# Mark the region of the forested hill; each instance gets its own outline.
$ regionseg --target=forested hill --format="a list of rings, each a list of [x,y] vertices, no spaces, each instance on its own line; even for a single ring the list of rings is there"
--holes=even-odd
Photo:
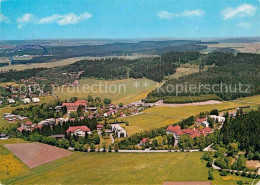
[[[245,151],[254,153],[255,152],[260,152],[260,109],[257,111],[252,111],[247,115],[243,115],[241,112],[236,118],[232,118],[224,123],[220,133],[220,139],[223,143],[227,145],[231,143],[238,142],[240,150],[244,150]]]
[[[36,57],[30,60],[16,60],[12,62],[15,64],[38,63],[54,61],[55,60],[75,57],[90,56],[96,57],[101,56],[101,57],[105,56],[122,55],[130,55],[134,53],[149,54],[161,54],[170,51],[197,51],[202,50],[208,47],[205,45],[199,45],[204,44],[208,43],[194,40],[170,40],[168,41],[142,41],[135,43],[120,43],[118,42],[110,44],[98,45],[91,45],[69,46],[45,46],[50,56]],[[32,55],[41,55],[42,51],[37,49],[29,50],[17,52],[17,55],[25,55],[23,54]],[[8,50],[4,50],[0,53],[0,57],[9,57],[9,53],[13,50],[9,49]]]
[[[175,73],[176,68],[181,64],[189,62],[197,59],[204,55],[197,52],[188,51],[186,52],[172,52],[169,54],[167,53],[161,56],[163,57],[147,58],[142,58],[133,60],[129,60],[118,58],[111,58],[91,60],[82,60],[77,62],[70,65],[48,69],[33,69],[19,72],[17,71],[11,71],[7,73],[0,74],[0,81],[7,81],[18,80],[24,78],[28,78],[32,76],[45,77],[51,81],[58,82],[62,83],[62,73],[66,73],[84,71],[81,77],[90,77],[102,79],[113,79],[136,78],[141,78],[145,77],[159,82],[163,80],[165,76],[167,76]]]
[[[240,97],[252,96],[253,95],[260,94],[260,55],[256,54],[245,54],[239,53],[236,55],[225,53],[212,53],[201,59],[201,69],[206,65],[216,66],[204,71],[202,69],[200,73],[196,73],[186,76],[184,76],[178,79],[173,79],[169,80],[160,88],[150,93],[147,98],[147,101],[155,101],[159,99],[167,99],[168,102],[171,103],[171,96],[174,103],[177,95],[179,97],[186,96],[193,97],[211,94],[224,100],[231,100],[236,99]],[[192,90],[181,91],[181,87],[189,87],[193,86]],[[172,54],[175,56],[168,56],[171,57],[176,57],[174,53]],[[179,84],[179,88],[175,86]],[[239,90],[239,83],[240,85],[241,88]]]

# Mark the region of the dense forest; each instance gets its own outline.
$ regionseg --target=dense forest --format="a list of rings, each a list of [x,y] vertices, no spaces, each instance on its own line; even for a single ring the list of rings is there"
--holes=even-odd
[[[39,68],[35,69],[30,69],[19,71],[15,70],[11,70],[7,72],[3,73],[0,73],[0,82],[7,82],[14,81],[18,80],[25,79],[29,78],[33,76],[37,76],[39,73],[40,72],[46,70],[43,68]]]
[[[243,114],[242,112],[238,112],[238,116],[234,118],[226,119],[228,120],[224,123],[220,133],[220,141],[227,145],[231,143],[239,142],[239,149],[243,151],[247,151],[247,153],[251,152],[252,153],[256,152],[260,152],[260,134],[259,136],[260,130],[260,109],[257,111],[252,111],[248,113],[250,114]]]
[[[213,94],[217,96],[221,99],[227,100],[231,100],[236,99],[240,97],[252,96],[253,95],[260,94],[260,55],[254,54],[249,54],[239,53],[236,55],[225,53],[213,53],[207,55],[200,58],[200,68],[203,69],[205,65],[209,65],[214,66],[205,71],[200,70],[200,72],[181,77],[178,79],[171,79],[166,82],[162,87],[150,93],[147,97],[148,101],[161,99],[165,97],[170,97],[197,96],[205,94]],[[192,90],[189,88],[192,87]],[[167,102],[171,103],[171,101]]]

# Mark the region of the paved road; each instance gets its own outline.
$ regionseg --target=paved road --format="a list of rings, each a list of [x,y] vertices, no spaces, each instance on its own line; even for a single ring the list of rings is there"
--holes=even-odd
[[[128,153],[160,153],[175,152],[181,152],[180,150],[174,151],[176,150],[154,150],[146,149],[144,150],[120,150],[117,152]],[[199,152],[199,149],[194,149],[192,150],[186,150],[183,152]]]

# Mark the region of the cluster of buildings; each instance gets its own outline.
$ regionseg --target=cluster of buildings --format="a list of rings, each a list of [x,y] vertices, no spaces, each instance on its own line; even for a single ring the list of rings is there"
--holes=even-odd
[[[21,116],[9,113],[5,113],[3,116],[4,119],[11,123],[11,122],[20,121],[24,121],[29,119],[26,117]]]
[[[166,132],[168,134],[172,134],[177,141],[181,135],[185,134],[190,136],[191,138],[200,137],[201,135],[205,136],[211,133],[213,133],[213,130],[211,128],[207,127],[206,127],[202,129],[195,128],[193,129],[187,128],[189,129],[181,129],[180,125],[174,126],[171,125],[167,127]]]
[[[58,108],[66,107],[68,113],[74,112],[77,111],[80,106],[85,110],[85,113],[89,113],[88,117],[89,119],[101,117],[108,117],[118,114],[116,113],[120,113],[119,117],[126,117],[126,114],[122,111],[125,109],[129,109],[132,114],[134,115],[139,113],[139,111],[143,110],[143,108],[137,107],[134,106],[136,105],[128,105],[121,107],[117,105],[111,104],[107,106],[104,106],[99,109],[99,114],[98,112],[98,108],[96,107],[88,107],[88,102],[85,100],[78,100],[72,103],[71,102],[63,103],[61,107]]]

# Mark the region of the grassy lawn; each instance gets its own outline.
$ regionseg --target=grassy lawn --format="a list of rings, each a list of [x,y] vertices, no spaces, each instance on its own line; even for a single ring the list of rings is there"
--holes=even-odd
[[[68,88],[66,87],[62,89],[56,90],[57,93],[55,93],[57,97],[64,100],[65,99],[69,99],[70,97],[87,98],[88,94],[94,97],[106,98],[105,97],[112,99],[112,103],[117,104],[121,103],[127,104],[135,101],[140,100],[146,97],[148,93],[156,88],[156,82],[153,81],[148,79],[142,78],[144,79],[139,79],[135,80],[131,79],[115,80],[107,80],[85,79],[81,79],[80,81],[81,87],[88,85],[89,89],[78,88],[72,89],[74,87]],[[140,86],[136,88],[134,86],[134,82],[136,82],[140,84]],[[148,83],[149,86],[146,88],[143,87],[143,83]],[[111,88],[111,91],[108,89]]]
[[[153,128],[157,128],[174,123],[178,121],[180,121],[180,119],[172,118],[167,118],[159,115],[141,114],[140,115],[128,117],[122,119],[123,121],[127,121],[129,122],[129,126],[125,126],[126,129],[129,136],[135,134],[133,133],[141,132],[145,130],[149,130]]]
[[[28,170],[27,168],[23,167],[23,172],[14,177],[7,179],[0,176],[2,183],[19,184],[87,184],[161,184],[166,181],[207,181],[207,174],[208,170],[205,166],[205,162],[200,161],[201,152],[187,153],[111,153],[86,153],[74,152],[72,155],[41,166],[33,169]],[[218,175],[218,172],[214,172],[215,179],[212,184],[234,184],[242,177],[230,176],[223,178]],[[245,179],[250,183],[252,179]]]

